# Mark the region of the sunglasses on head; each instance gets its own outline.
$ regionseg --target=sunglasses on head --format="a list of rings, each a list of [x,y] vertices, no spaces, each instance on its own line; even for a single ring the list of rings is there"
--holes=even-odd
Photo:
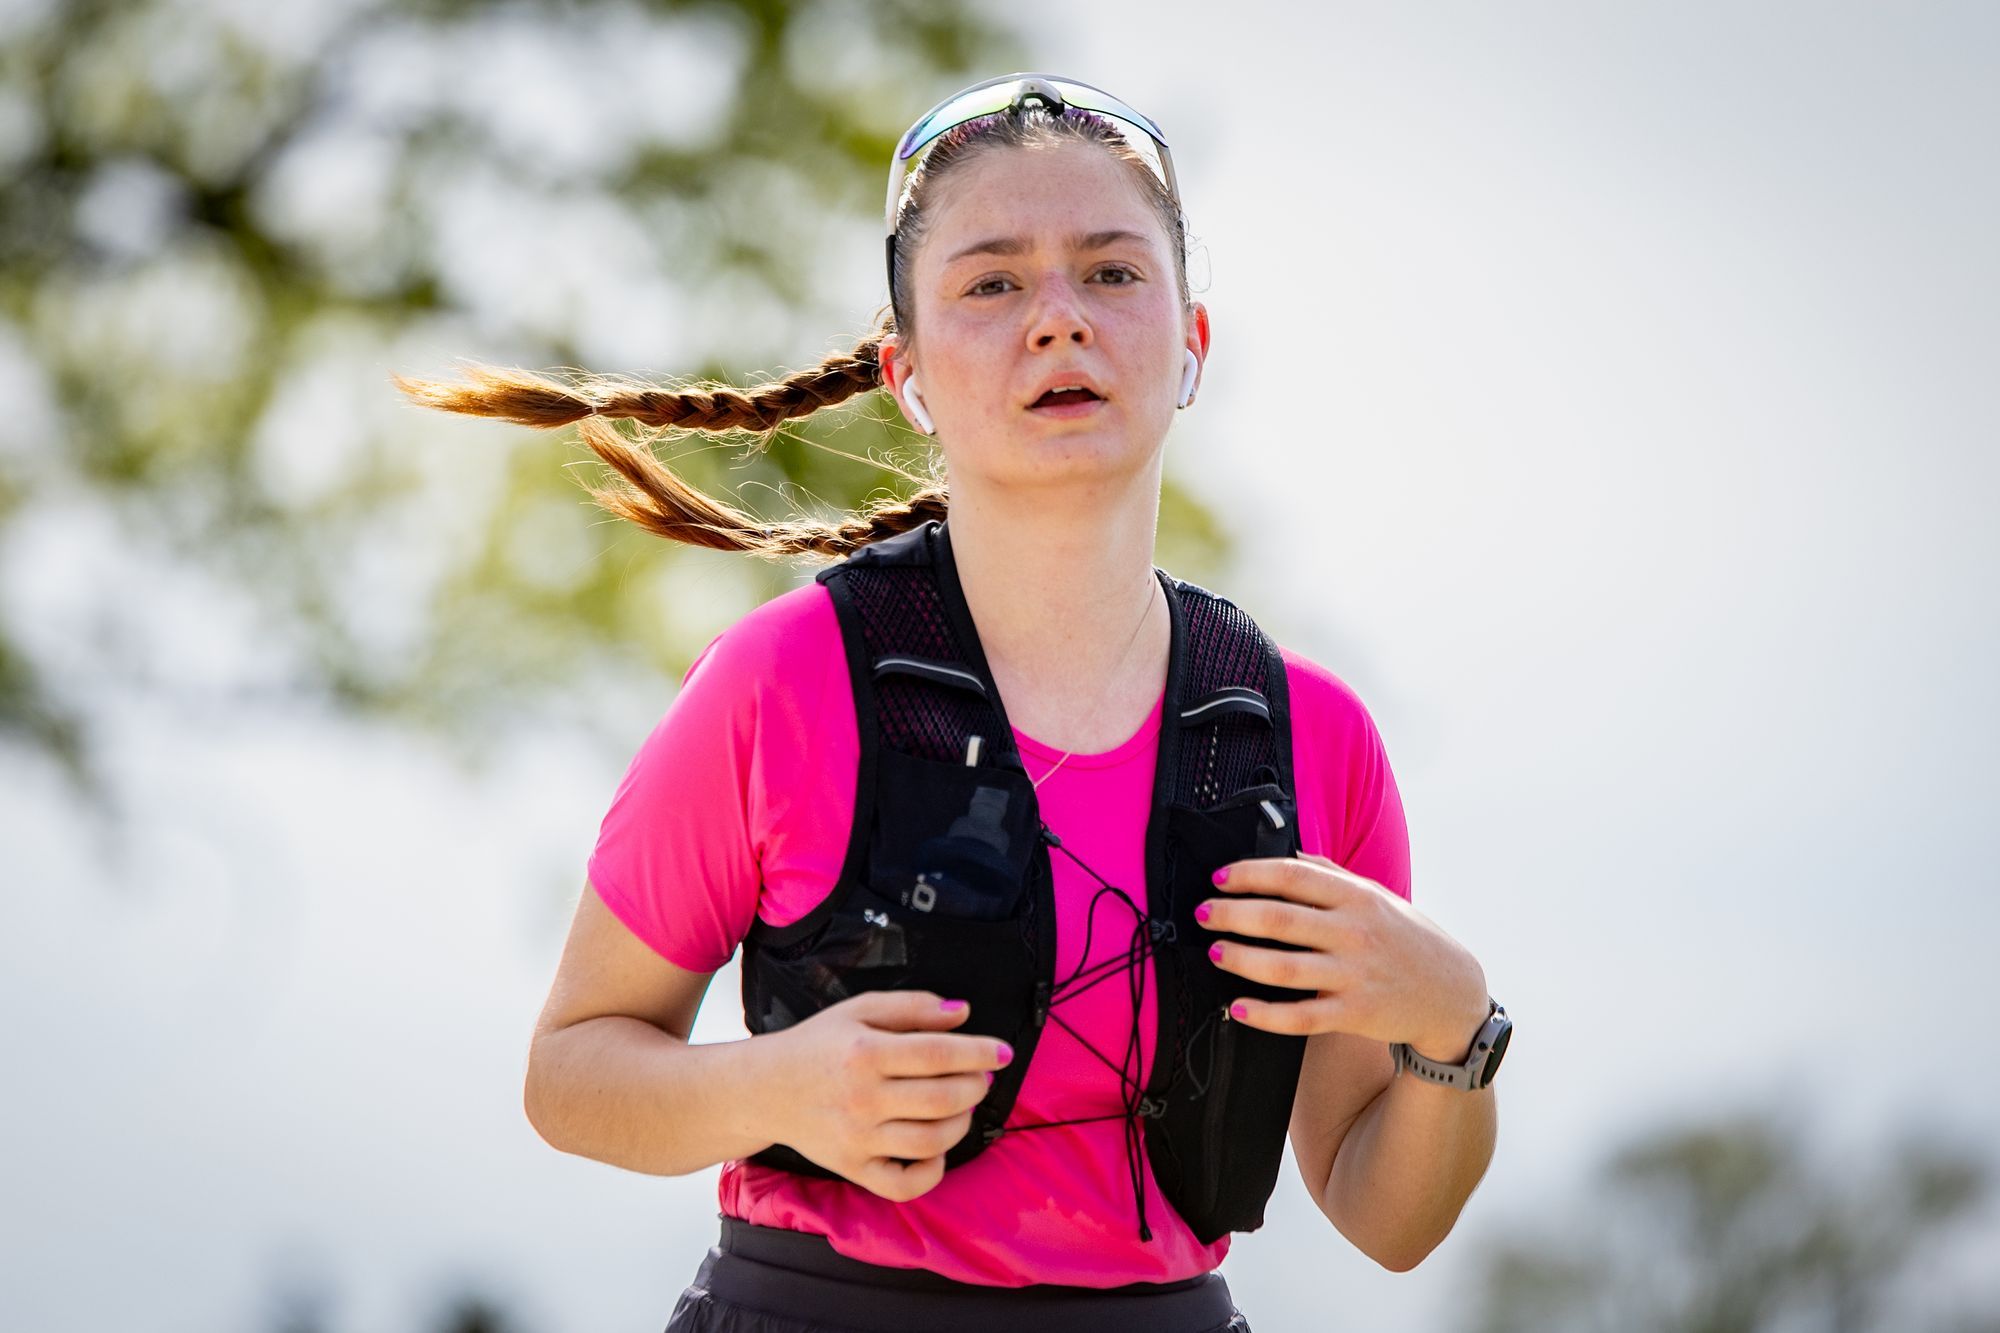
[[[937,138],[958,125],[1002,111],[1018,112],[1033,100],[1058,115],[1072,106],[1111,118],[1141,133],[1127,135],[1128,141],[1165,187],[1177,210],[1181,202],[1168,143],[1156,122],[1101,89],[1079,81],[1049,74],[1017,73],[975,84],[945,99],[911,125],[896,147],[889,173],[886,206],[886,251],[890,290],[893,300],[897,211],[910,162]]]

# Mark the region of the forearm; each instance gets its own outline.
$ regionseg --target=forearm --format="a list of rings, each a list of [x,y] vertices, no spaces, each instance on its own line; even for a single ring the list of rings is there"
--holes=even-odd
[[[1401,1073],[1365,1109],[1341,1142],[1320,1201],[1321,1209],[1345,1237],[1383,1266],[1399,1273],[1415,1267],[1448,1235],[1465,1203],[1489,1166],[1497,1134],[1497,1111],[1493,1089],[1468,1092]]]
[[[772,1090],[778,1068],[764,1036],[725,1042],[690,1044],[642,1019],[606,1015],[538,1037],[530,1055],[524,1102],[531,1123],[544,1140],[560,1150],[646,1174],[676,1177],[754,1153],[774,1143],[764,1114],[783,1102]]]

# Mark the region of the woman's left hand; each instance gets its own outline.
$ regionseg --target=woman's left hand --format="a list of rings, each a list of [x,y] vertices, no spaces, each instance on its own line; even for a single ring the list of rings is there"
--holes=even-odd
[[[1243,997],[1230,1006],[1233,1018],[1256,1028],[1297,1035],[1342,1031],[1390,1042],[1408,1042],[1425,1058],[1455,1065],[1468,1057],[1473,1038],[1490,1010],[1484,971],[1472,954],[1408,902],[1376,883],[1316,854],[1248,859],[1228,863],[1226,880],[1206,903],[1206,929],[1300,945],[1302,949],[1278,949],[1218,940],[1210,953],[1222,969],[1254,980],[1318,993],[1298,1001],[1272,1002]]]

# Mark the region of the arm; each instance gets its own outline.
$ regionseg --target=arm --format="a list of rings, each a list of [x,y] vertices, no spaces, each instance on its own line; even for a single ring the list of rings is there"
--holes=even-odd
[[[551,993],[532,1040],[524,1092],[526,1114],[541,1138],[560,1150],[652,1175],[682,1175],[759,1151],[776,1140],[764,1115],[783,1100],[771,1095],[777,1075],[764,1037],[690,1045],[692,1021],[713,975],[688,971],[662,958],[628,931],[587,885],[578,908]]]
[[[1355,1246],[1393,1272],[1415,1268],[1451,1231],[1463,1207],[1489,1166],[1497,1136],[1497,1111],[1494,1088],[1469,1092],[1406,1075],[1390,1078],[1344,1134],[1324,1184],[1315,1196],[1323,1213]],[[1417,1053],[1443,1062],[1462,1061],[1469,1053],[1469,1034],[1452,1050],[1449,1043],[1416,1044]],[[1385,1043],[1370,1042],[1383,1074],[1394,1069]],[[1483,1005],[1478,1019],[1465,1027],[1470,1035],[1486,1017]]]
[[[945,1152],[968,1133],[973,1109],[1010,1056],[994,1039],[949,1031],[964,1023],[970,1008],[925,990],[877,991],[849,997],[781,1031],[723,1043],[688,1044],[687,1035],[712,974],[689,971],[654,953],[587,887],[530,1053],[525,1099],[528,1118],[545,1140],[559,1149],[649,1174],[682,1175],[783,1142],[863,1188],[894,1201],[915,1198],[941,1181]]]

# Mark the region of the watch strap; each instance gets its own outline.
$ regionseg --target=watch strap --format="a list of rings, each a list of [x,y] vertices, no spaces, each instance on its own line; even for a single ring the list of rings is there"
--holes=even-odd
[[[1418,1054],[1409,1043],[1400,1042],[1390,1045],[1397,1075],[1407,1069],[1428,1081],[1469,1091],[1477,1091],[1490,1085],[1498,1069],[1493,1057],[1504,1036],[1512,1028],[1503,1006],[1489,996],[1489,1015],[1473,1039],[1469,1053],[1462,1065],[1450,1065],[1432,1061]]]

